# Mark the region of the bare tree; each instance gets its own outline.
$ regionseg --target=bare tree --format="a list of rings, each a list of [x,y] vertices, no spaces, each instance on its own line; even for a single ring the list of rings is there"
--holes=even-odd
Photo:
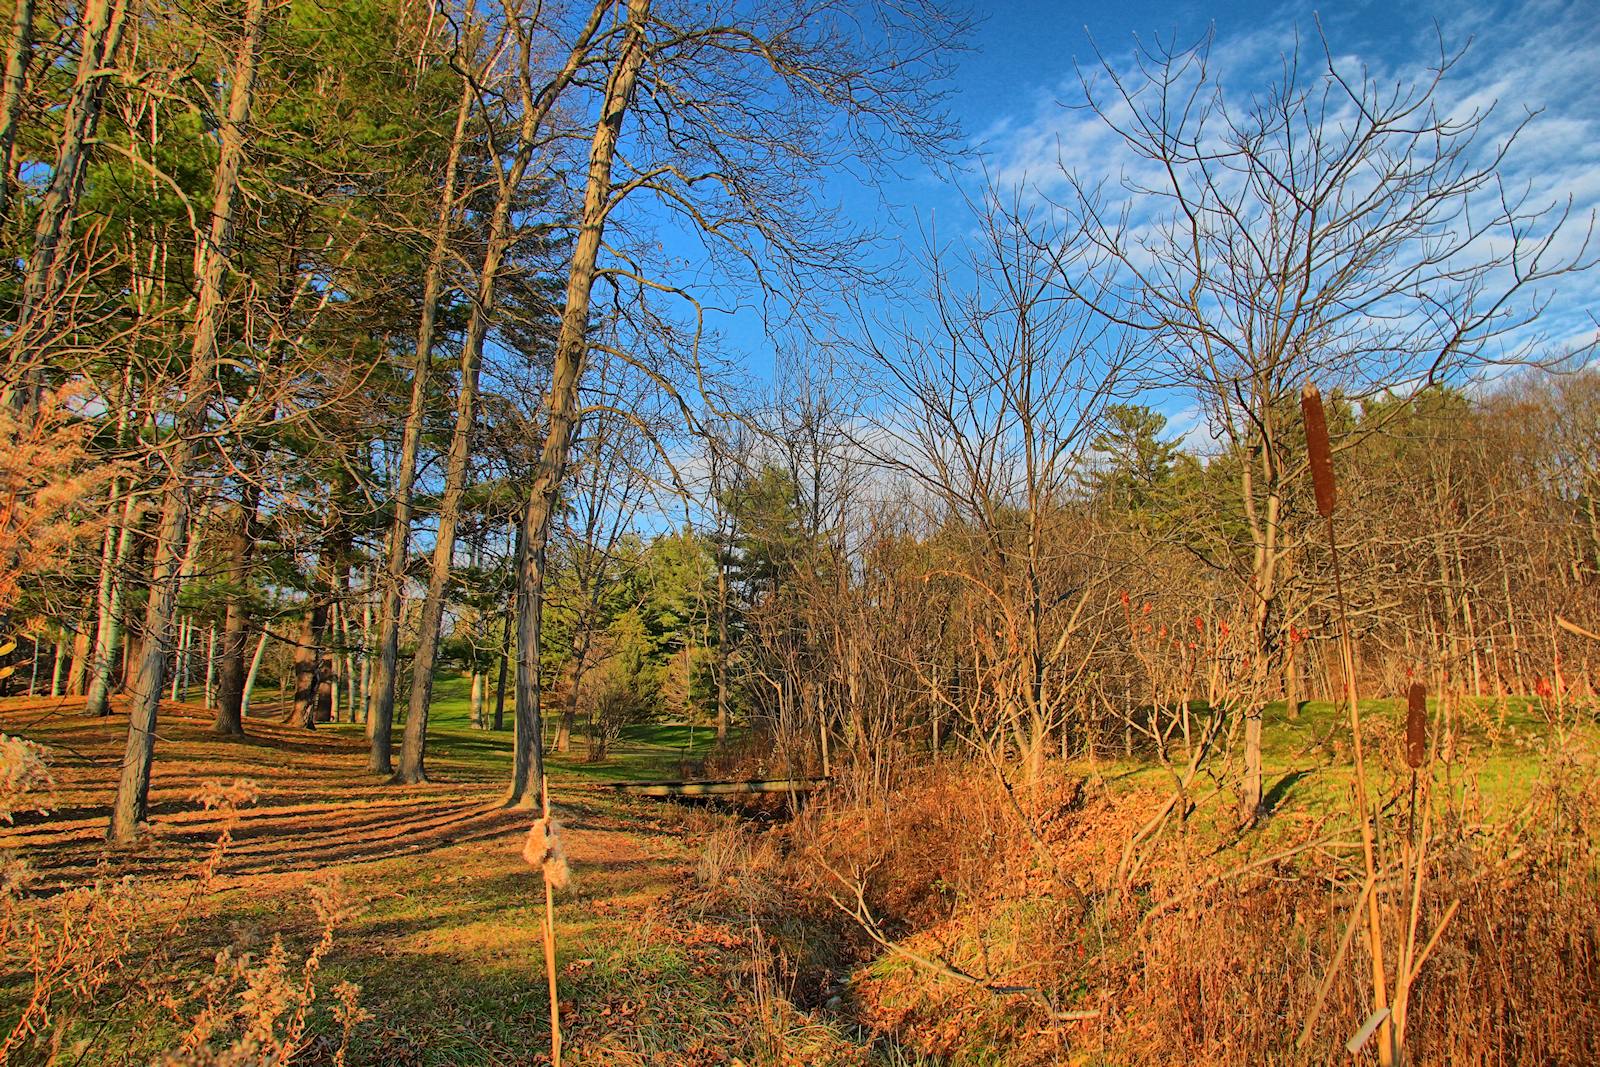
[[[853,158],[869,167],[907,153],[936,151],[950,130],[937,109],[942,52],[965,24],[919,2],[875,9],[874,41],[865,41],[853,10],[835,0],[775,3],[725,11],[630,0],[590,59],[607,70],[595,123],[587,135],[587,164],[546,409],[547,430],[523,518],[524,544],[519,574],[518,738],[515,747],[511,802],[529,800],[538,793],[537,627],[543,552],[581,410],[580,394],[593,341],[589,335],[591,296],[598,280],[630,294],[626,303],[637,308],[660,296],[684,302],[699,325],[698,305],[684,287],[652,274],[646,258],[626,254],[616,214],[624,203],[647,198],[683,223],[727,272],[743,274],[776,303],[774,281],[781,276],[794,300],[864,274],[858,266],[861,237],[832,225],[814,182],[815,170]],[[690,414],[674,378],[621,347],[610,353],[635,364]],[[698,350],[692,343],[682,379],[695,380]],[[631,115],[635,131],[624,145],[623,124]]]
[[[1387,84],[1365,71],[1346,71],[1324,41],[1313,55],[1285,54],[1278,77],[1242,99],[1225,92],[1211,64],[1209,40],[1189,49],[1141,46],[1130,75],[1108,60],[1082,78],[1083,99],[1126,150],[1121,187],[1112,191],[1083,172],[1068,174],[1071,196],[1059,206],[1120,269],[1125,301],[1110,306],[1098,292],[1080,294],[1113,324],[1150,335],[1167,358],[1157,382],[1190,390],[1215,434],[1239,460],[1238,502],[1251,542],[1247,558],[1232,564],[1251,613],[1258,672],[1269,673],[1283,645],[1283,568],[1301,540],[1286,511],[1288,488],[1305,472],[1305,460],[1288,446],[1296,425],[1293,398],[1308,379],[1355,402],[1384,390],[1410,391],[1434,382],[1463,380],[1488,364],[1528,360],[1538,349],[1530,328],[1544,302],[1540,286],[1588,264],[1586,238],[1568,242],[1568,207],[1533,203],[1501,177],[1520,124],[1490,145],[1489,111],[1452,114],[1443,87],[1460,54],[1445,53],[1420,81]],[[1247,712],[1245,808],[1253,814],[1261,803],[1261,710]]]
[[[985,707],[964,707],[977,735],[1022,754],[1037,782],[1052,730],[1062,727],[1069,683],[1077,673],[1066,654],[1096,590],[1063,567],[1062,544],[1046,535],[1072,504],[1078,477],[1105,407],[1121,387],[1138,353],[1136,336],[1115,328],[1080,298],[1090,292],[1101,307],[1108,299],[1104,257],[1078,233],[1057,227],[1036,210],[992,197],[981,206],[978,238],[960,272],[972,282],[961,288],[952,265],[936,250],[931,262],[933,327],[905,327],[885,339],[869,323],[867,357],[892,386],[893,413],[859,442],[880,465],[920,484],[934,506],[938,524],[966,543],[965,560],[951,575],[965,586],[972,608],[977,671],[992,694]]]

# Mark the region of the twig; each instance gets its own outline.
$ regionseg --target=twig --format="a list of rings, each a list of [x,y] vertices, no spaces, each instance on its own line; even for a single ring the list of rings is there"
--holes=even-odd
[[[838,881],[852,890],[857,901],[853,908],[829,893],[829,900],[843,912],[852,917],[878,945],[924,970],[996,996],[1025,996],[1039,1006],[1053,1022],[1084,1021],[1101,1017],[1103,1009],[1059,1010],[1045,991],[1033,986],[996,984],[960,969],[944,960],[925,956],[890,939],[882,932],[864,899],[864,886],[860,878],[849,880],[824,862],[823,867]]]
[[[1555,620],[1558,626],[1576,635],[1600,642],[1600,634],[1585,629],[1557,615]]]
[[[1297,1048],[1304,1048],[1311,1036],[1312,1031],[1324,1005],[1334,979],[1338,973],[1360,921],[1367,896],[1372,890],[1374,883],[1370,877],[1363,885],[1332,961],[1314,999],[1312,1006],[1297,1042]]]

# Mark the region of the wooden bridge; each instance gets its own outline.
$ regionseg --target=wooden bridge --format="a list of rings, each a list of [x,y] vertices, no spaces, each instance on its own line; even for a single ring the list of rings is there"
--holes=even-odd
[[[804,778],[697,781],[618,782],[596,783],[597,787],[611,789],[631,795],[658,797],[698,797],[782,793],[789,794],[815,791],[826,787],[831,779],[824,777],[805,777]]]

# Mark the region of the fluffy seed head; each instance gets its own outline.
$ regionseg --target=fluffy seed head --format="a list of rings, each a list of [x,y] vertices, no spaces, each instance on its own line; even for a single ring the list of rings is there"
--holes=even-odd
[[[522,853],[524,860],[532,867],[540,871],[546,880],[556,889],[565,888],[570,880],[570,868],[564,854],[561,839],[561,827],[554,819],[542,818],[534,822],[525,841]]]

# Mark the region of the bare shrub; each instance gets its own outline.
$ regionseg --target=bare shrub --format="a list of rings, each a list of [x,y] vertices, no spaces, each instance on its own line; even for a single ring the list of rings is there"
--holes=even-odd
[[[20,738],[0,734],[0,821],[10,824],[18,812],[46,812],[48,795],[54,786],[43,746]]]
[[[350,914],[350,902],[337,885],[312,886],[311,903],[320,933],[311,948],[299,958],[278,938],[260,958],[223,949],[214,956],[210,973],[200,977],[172,954],[180,929],[194,918],[215,889],[216,874],[233,837],[239,809],[255,801],[259,791],[251,781],[205,782],[191,799],[223,817],[219,835],[185,876],[172,880],[104,877],[53,896],[30,896],[34,878],[23,859],[0,855],[0,973],[23,978],[16,1016],[0,1032],[0,1064],[23,1052],[48,1063],[70,1050],[76,1055],[122,1046],[124,1057],[165,1063],[235,1067],[288,1063],[306,1047],[314,1011],[326,1008],[342,1037],[327,1053],[342,1065],[355,1027],[366,1015],[357,1005],[359,989],[347,982],[322,991],[315,982],[339,924]],[[33,810],[51,784],[44,748],[11,737],[0,740],[0,813]],[[173,1045],[160,1036],[170,1031],[142,1025],[155,1015],[170,1018],[180,1036]]]

